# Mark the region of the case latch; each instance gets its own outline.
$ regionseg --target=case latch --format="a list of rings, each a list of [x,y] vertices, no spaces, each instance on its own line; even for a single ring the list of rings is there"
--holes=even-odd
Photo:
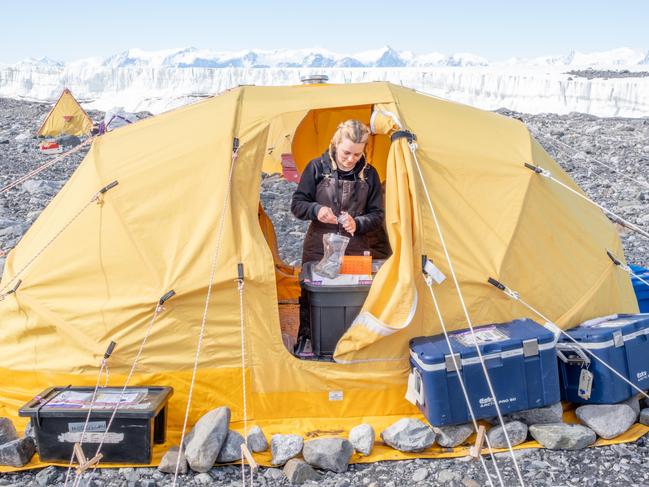
[[[537,339],[529,339],[522,342],[523,347],[523,351],[524,357],[528,357],[537,356],[539,353],[539,347]]]
[[[461,356],[458,352],[454,354],[450,354],[445,356],[445,364],[447,372],[454,372],[458,370],[455,366],[456,361],[460,371],[462,368]],[[453,357],[455,357],[455,361],[454,361]]]

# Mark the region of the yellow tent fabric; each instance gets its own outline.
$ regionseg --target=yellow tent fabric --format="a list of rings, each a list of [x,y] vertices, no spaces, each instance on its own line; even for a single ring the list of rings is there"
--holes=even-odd
[[[441,332],[419,269],[421,254],[427,254],[446,275],[450,273],[423,189],[429,190],[473,324],[502,322],[530,314],[485,283],[492,276],[518,290],[528,302],[565,328],[591,317],[618,312],[638,312],[629,278],[609,262],[606,249],[622,256],[621,243],[612,225],[600,211],[523,167],[524,161],[538,164],[572,187],[577,186],[543,150],[521,122],[384,83],[275,87],[241,87],[212,98],[97,137],[84,161],[8,257],[0,286],[0,295],[21,284],[0,302],[0,415],[16,419],[17,408],[50,385],[94,385],[102,354],[111,340],[118,342],[110,364],[110,384],[124,382],[160,297],[172,289],[177,293],[157,318],[131,384],[155,384],[175,387],[169,410],[169,428],[177,431],[182,424],[213,261],[215,271],[189,424],[214,407],[229,405],[235,425],[243,418],[242,358],[237,263],[244,263],[244,310],[245,362],[248,420],[278,425],[276,432],[337,431],[344,420],[415,415],[418,410],[404,399],[408,369],[408,339]],[[386,179],[387,228],[395,254],[381,270],[363,311],[390,333],[373,333],[370,327],[355,324],[338,346],[338,363],[300,361],[287,352],[280,337],[277,267],[259,219],[260,174],[268,150],[270,126],[290,112],[334,119],[344,109],[363,110],[367,119],[375,107],[384,107],[417,136],[416,158],[403,138],[390,145],[387,132],[374,137],[383,148],[371,161]],[[455,288],[448,279],[435,289],[449,329],[467,326]],[[97,192],[113,182],[118,183],[96,198]],[[319,140],[312,129],[301,136]],[[234,138],[238,141],[238,156],[233,157]],[[295,286],[295,277],[287,277],[287,287]],[[300,144],[295,133],[291,145]]]
[[[93,122],[74,97],[70,91],[66,87],[57,101],[46,117],[38,132],[38,136],[49,137],[53,137],[63,135],[73,135],[78,136],[90,134],[93,126]]]

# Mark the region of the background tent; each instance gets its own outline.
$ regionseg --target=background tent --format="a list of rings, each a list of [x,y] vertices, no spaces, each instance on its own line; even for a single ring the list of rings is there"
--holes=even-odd
[[[78,136],[90,134],[93,126],[93,122],[68,89],[66,88],[46,117],[38,132],[38,136],[49,137],[54,137],[62,135],[73,135]]]
[[[542,166],[573,188],[577,187],[518,121],[384,83],[238,88],[214,98],[148,119],[99,137],[78,169],[8,257],[0,287],[4,293],[20,279],[20,287],[0,301],[0,416],[14,417],[19,406],[49,385],[94,384],[101,357],[110,339],[118,343],[111,365],[110,383],[120,384],[129,370],[160,297],[172,289],[176,292],[155,322],[132,384],[172,385],[176,390],[170,406],[170,426],[177,429],[182,420],[212,267],[215,271],[189,424],[206,411],[220,405],[230,405],[235,423],[242,419],[242,356],[237,264],[244,263],[245,279],[243,302],[248,418],[274,425],[275,431],[336,430],[345,419],[415,414],[415,407],[404,400],[408,367],[408,339],[441,332],[420,272],[420,255],[427,254],[447,276],[449,271],[423,190],[430,191],[473,324],[500,322],[531,315],[485,282],[492,276],[520,291],[525,299],[564,328],[598,315],[638,311],[630,282],[607,258],[605,249],[623,255],[615,228],[599,210],[522,166],[526,161]],[[369,156],[386,182],[386,225],[394,254],[382,267],[359,319],[340,343],[336,363],[301,361],[289,354],[281,342],[277,296],[296,294],[295,277],[286,272],[277,280],[278,267],[260,222],[259,201],[260,174],[278,124],[285,124],[286,114],[305,113],[291,137],[298,165],[318,155],[338,122],[351,117],[367,121],[378,107],[417,135],[417,160],[404,139],[389,143],[390,126],[374,138]],[[436,289],[446,324],[452,329],[467,327],[456,290],[449,278]],[[97,191],[114,182],[119,183],[94,200]]]

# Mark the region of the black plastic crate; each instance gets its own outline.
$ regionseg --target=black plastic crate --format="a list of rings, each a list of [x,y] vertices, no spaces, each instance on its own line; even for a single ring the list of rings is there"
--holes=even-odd
[[[311,328],[311,337],[313,352],[319,356],[330,356],[334,353],[337,343],[359,313],[365,301],[371,285],[322,286],[314,285],[301,281],[301,285],[307,293],[308,298]]]
[[[101,449],[103,455],[102,462],[109,463],[151,464],[153,444],[165,443],[167,414],[167,404],[174,391],[171,387],[140,386],[127,388]],[[71,457],[74,444],[80,442],[85,422],[88,414],[93,387],[53,387],[47,389],[23,406],[19,411],[19,416],[30,417],[37,443],[40,459],[46,462],[69,462]],[[121,387],[99,388],[92,410],[83,440],[82,448],[87,459],[94,457],[97,447],[101,441],[122,389]]]

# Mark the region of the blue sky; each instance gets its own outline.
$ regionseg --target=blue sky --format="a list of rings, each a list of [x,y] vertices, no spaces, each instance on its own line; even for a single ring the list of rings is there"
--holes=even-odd
[[[46,56],[65,61],[91,56],[106,56],[134,47],[152,50],[190,46],[218,50],[320,47],[347,53],[390,45],[397,50],[410,50],[419,53],[438,51],[445,54],[471,52],[495,61],[515,56],[528,57],[563,54],[573,49],[584,52],[600,51],[618,47],[629,47],[649,51],[649,1],[552,0],[540,1],[462,1],[458,0],[389,2],[357,0],[318,2],[308,0],[283,2],[247,1],[212,2],[195,0],[171,1],[106,0],[102,2],[76,1],[11,0],[3,3],[0,21],[0,62],[11,63],[30,57]]]

